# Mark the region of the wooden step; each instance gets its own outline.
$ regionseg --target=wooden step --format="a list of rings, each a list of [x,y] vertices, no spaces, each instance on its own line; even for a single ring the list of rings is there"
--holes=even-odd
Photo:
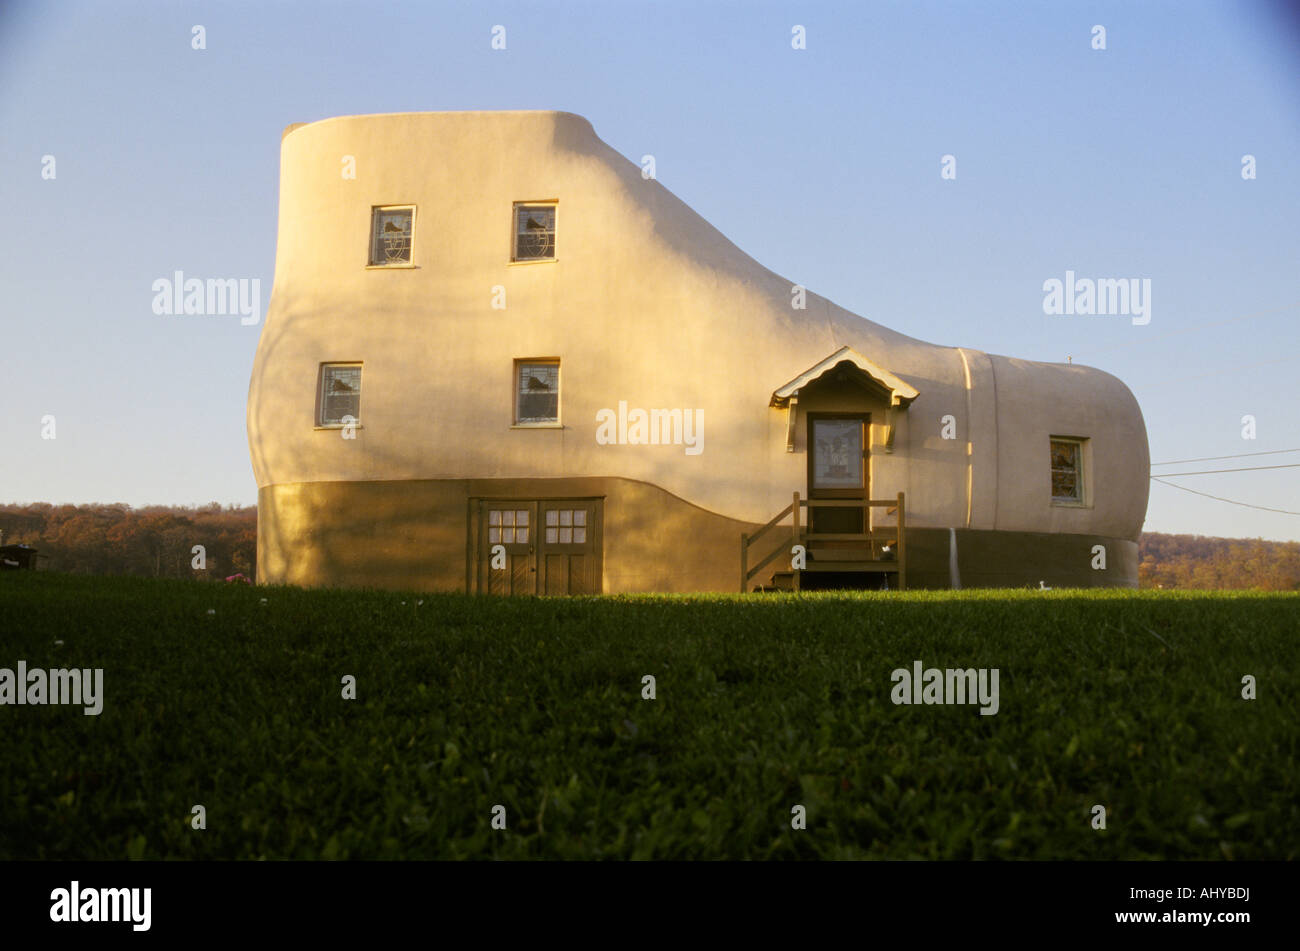
[[[834,562],[828,562],[810,563],[804,573],[829,572],[873,572],[896,573],[900,570],[897,561],[874,561]]]
[[[779,591],[794,591],[794,573],[790,571],[776,572],[767,584],[758,584],[751,590],[756,593]]]
[[[826,561],[839,562],[847,561],[862,562],[895,561],[891,558],[876,558],[872,552],[862,549],[814,548],[810,546],[807,550],[809,561],[828,562]]]
[[[802,578],[806,578],[809,574],[826,573],[880,573],[897,575],[899,571],[897,562],[856,562],[852,563],[825,563],[796,573]],[[772,592],[776,591],[789,592],[795,591],[795,571],[781,571],[773,574],[768,583],[756,585],[751,591],[756,592]]]

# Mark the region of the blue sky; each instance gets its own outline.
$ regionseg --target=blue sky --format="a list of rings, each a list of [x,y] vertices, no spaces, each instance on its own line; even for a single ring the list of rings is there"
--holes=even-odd
[[[634,161],[653,153],[658,179],[763,265],[861,315],[924,340],[1030,359],[1086,363],[1116,374],[1131,387],[1145,412],[1153,463],[1300,447],[1300,21],[1274,3],[556,3],[7,3],[0,12],[0,344],[5,385],[0,502],[255,503],[243,412],[260,327],[231,318],[154,315],[152,281],[172,275],[260,278],[264,314],[274,273],[280,131],[289,123],[357,113],[483,109],[565,109],[588,117],[603,140]],[[1232,506],[1153,484],[1145,530],[1300,540],[1300,518]],[[1043,282],[1071,270],[1081,277],[1138,277],[1152,281],[1151,321],[1043,314]],[[1173,479],[1202,493],[1300,512],[1300,468]],[[1170,472],[1300,463],[1295,453],[1165,467]],[[941,180],[940,158],[955,155],[957,179]],[[507,50],[489,48],[495,24],[506,26]],[[192,25],[206,27],[206,50],[191,49]],[[1242,155],[1255,155],[1257,179],[1242,179]],[[807,49],[791,49],[793,25],[806,27]],[[1106,27],[1106,50],[1092,49],[1093,25]],[[1256,439],[1242,439],[1242,416],[1255,416]],[[44,416],[54,415],[57,439],[41,439]],[[55,156],[55,179],[42,179],[43,155]]]

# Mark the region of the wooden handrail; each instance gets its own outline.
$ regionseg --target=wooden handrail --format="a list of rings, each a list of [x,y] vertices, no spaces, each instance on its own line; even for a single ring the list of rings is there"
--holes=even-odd
[[[802,499],[796,490],[790,504],[754,533],[741,533],[740,570],[741,592],[748,592],[751,580],[784,552],[780,543],[760,561],[751,567],[749,562],[751,549],[758,539],[777,526],[787,516],[791,517],[790,547],[809,543],[889,540],[897,545],[895,558],[888,562],[871,560],[873,564],[895,564],[899,590],[906,590],[905,495],[900,491],[895,499]],[[872,508],[886,508],[886,515],[896,515],[896,526],[866,529],[859,533],[814,533],[809,524],[801,519],[801,509],[805,508],[857,508],[863,510],[863,526],[869,526],[868,510]],[[799,570],[793,570],[793,588],[799,590]]]
[[[791,506],[787,506],[772,519],[749,537],[756,539],[767,531],[776,526],[782,519],[791,514]]]
[[[783,548],[779,546],[774,549],[761,561],[748,571],[746,579],[746,585],[753,576],[757,574],[767,565],[784,553]]]

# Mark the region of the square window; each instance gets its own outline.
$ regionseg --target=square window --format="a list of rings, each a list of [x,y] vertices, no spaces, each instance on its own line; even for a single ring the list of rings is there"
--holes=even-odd
[[[530,534],[529,526],[530,518],[529,510],[510,509],[506,510],[488,509],[489,543],[524,544],[528,542]]]
[[[553,509],[547,508],[545,512],[544,521],[546,526],[545,539],[547,544],[556,545],[585,544],[587,540],[587,509]]]
[[[396,207],[388,206],[372,208],[372,228],[369,261],[370,266],[391,266],[410,265],[412,257],[414,206]]]
[[[361,390],[361,364],[321,364],[318,426],[342,425],[348,422],[359,423],[359,409]]]
[[[513,261],[550,260],[555,259],[556,225],[556,203],[532,204],[514,203],[514,242]]]
[[[1051,500],[1053,504],[1082,505],[1086,503],[1084,479],[1084,440],[1059,437],[1052,437],[1050,443]]]
[[[516,361],[515,424],[553,424],[559,422],[559,363],[554,361],[548,362],[532,362]]]

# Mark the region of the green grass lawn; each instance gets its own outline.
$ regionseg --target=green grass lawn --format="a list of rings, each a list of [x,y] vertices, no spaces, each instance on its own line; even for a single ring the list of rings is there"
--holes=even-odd
[[[1295,858],[1300,840],[1296,699],[1300,596],[1229,593],[1035,591],[530,599],[307,590],[14,572],[0,575],[0,667],[104,667],[104,710],[97,718],[67,706],[0,706],[0,858],[659,858],[1153,858],[1230,859]],[[891,670],[924,666],[1000,669],[1000,711],[983,717],[975,706],[893,705]],[[1258,700],[1240,698],[1245,674],[1258,678]],[[357,700],[342,700],[341,678],[356,676]],[[194,804],[206,807],[207,829],[190,828]],[[807,808],[807,829],[790,828],[795,804]],[[506,806],[506,831],[490,827],[495,804]],[[1091,826],[1094,803],[1108,809],[1105,831]],[[656,677],[657,700],[641,699],[646,674]]]

